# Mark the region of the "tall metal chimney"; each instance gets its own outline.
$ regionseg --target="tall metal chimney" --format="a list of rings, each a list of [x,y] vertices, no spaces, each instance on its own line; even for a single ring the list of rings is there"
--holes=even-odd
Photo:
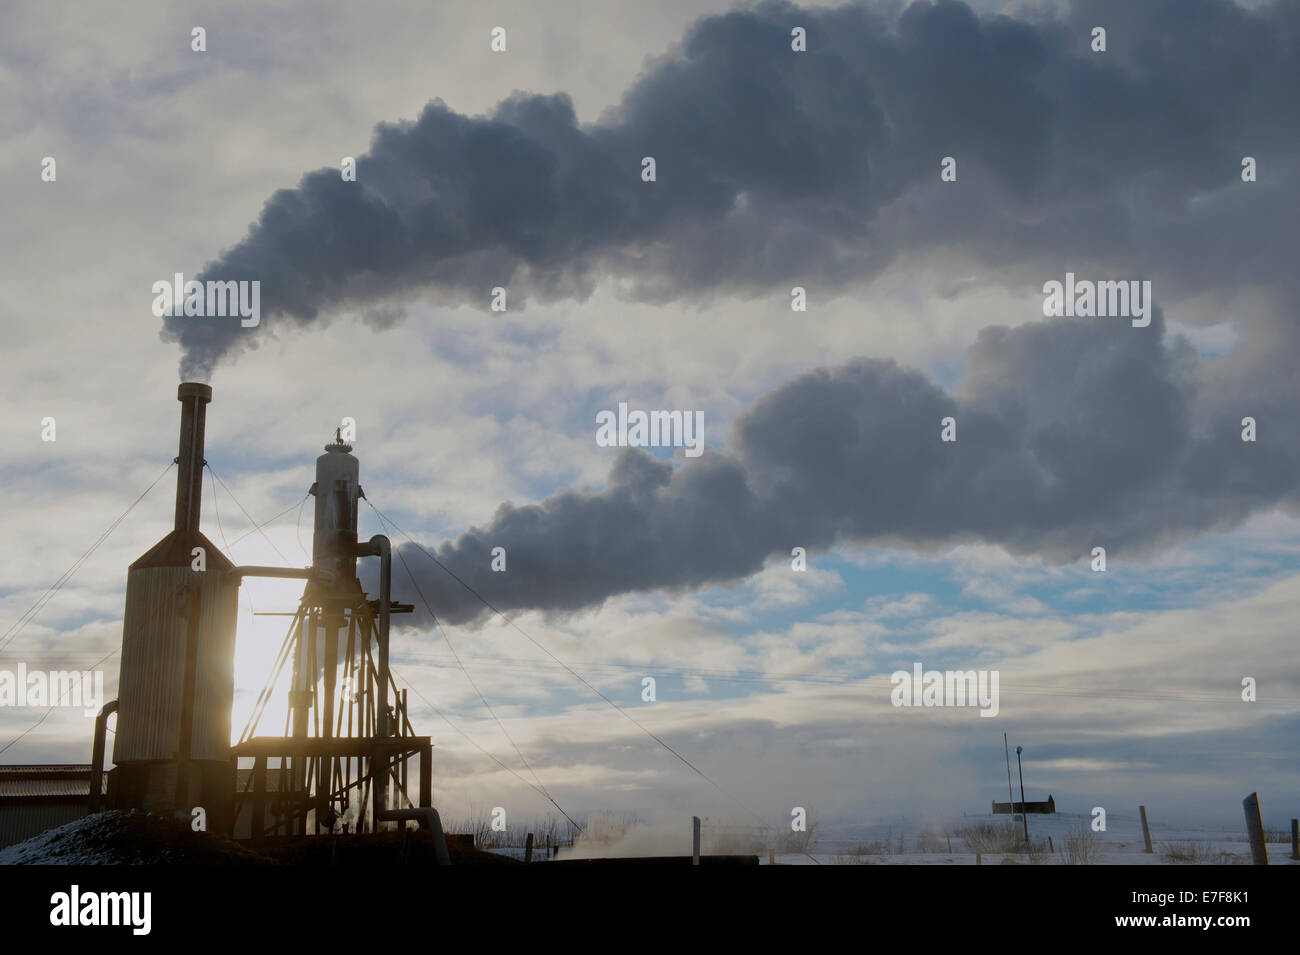
[[[179,384],[178,399],[182,404],[179,444],[176,504],[174,528],[178,531],[198,532],[200,519],[203,473],[206,406],[212,400],[212,390],[209,385],[193,382]]]

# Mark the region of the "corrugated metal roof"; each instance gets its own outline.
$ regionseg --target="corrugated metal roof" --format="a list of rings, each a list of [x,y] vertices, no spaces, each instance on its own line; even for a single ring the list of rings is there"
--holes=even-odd
[[[187,561],[184,567],[133,566],[128,573],[122,632],[134,635],[122,644],[118,697],[119,709],[112,759],[114,763],[170,761],[188,749],[191,759],[228,761],[230,745],[238,581],[219,573],[191,571]],[[189,740],[182,741],[187,672],[194,677]],[[188,661],[193,600],[199,600],[196,660]]]
[[[66,804],[54,805],[7,803],[0,801],[0,849],[24,841],[49,829],[58,827],[85,816],[86,808],[84,804]]]
[[[32,765],[0,765],[0,799],[51,796],[75,796],[88,797],[90,790],[91,766],[87,764],[64,764]],[[101,785],[106,793],[106,774]]]

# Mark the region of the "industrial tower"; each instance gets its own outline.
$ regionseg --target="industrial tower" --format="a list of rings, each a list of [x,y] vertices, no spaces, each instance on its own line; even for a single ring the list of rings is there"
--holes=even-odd
[[[414,820],[431,831],[439,863],[449,862],[438,813],[432,806],[431,738],[413,735],[404,691],[398,692],[389,670],[390,616],[412,608],[392,601],[390,541],[383,534],[358,543],[359,462],[339,436],[316,461],[313,561],[308,569],[234,565],[199,531],[206,407],[213,393],[208,385],[183,382],[177,392],[182,406],[174,530],[129,567],[118,700],[107,705],[96,724],[94,772],[101,771],[107,716],[116,708],[119,716],[107,802],[114,808],[189,814],[202,806],[212,831],[252,836],[335,832],[347,817],[358,832]],[[248,576],[304,579],[306,587],[271,672],[238,743],[230,745],[238,584]],[[286,666],[291,668],[287,726],[282,736],[257,735],[258,726]],[[380,559],[379,596],[369,599],[357,577],[357,560],[368,556]],[[409,796],[409,763],[416,760],[417,798]]]

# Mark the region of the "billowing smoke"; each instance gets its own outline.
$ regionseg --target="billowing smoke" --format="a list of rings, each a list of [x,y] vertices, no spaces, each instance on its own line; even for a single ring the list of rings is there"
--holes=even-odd
[[[1261,404],[1270,434],[1249,445],[1241,440],[1241,403],[1197,394],[1195,360],[1184,342],[1165,342],[1163,318],[1158,312],[1150,328],[1138,330],[1108,319],[1060,319],[1038,325],[985,329],[969,353],[966,395],[954,398],[921,375],[888,361],[860,360],[804,374],[765,396],[737,420],[727,454],[711,451],[675,466],[634,448],[620,453],[603,492],[561,491],[535,506],[502,506],[491,522],[433,550],[438,559],[501,611],[529,608],[563,612],[593,606],[614,595],[637,591],[690,589],[744,578],[800,546],[812,553],[843,543],[882,543],[928,550],[977,539],[1062,561],[1079,558],[1102,544],[1112,559],[1132,559],[1197,532],[1230,528],[1259,507],[1300,504],[1300,434],[1286,405],[1296,406],[1297,388]],[[481,602],[409,543],[402,550],[427,600],[449,622],[470,620],[485,612]],[[508,573],[491,572],[493,547],[506,548]],[[941,420],[955,419],[956,441],[941,441]]]
[[[794,283],[825,289],[870,277],[907,248],[966,247],[993,263],[1019,262],[1041,250],[1120,262],[1146,273],[1175,261],[1190,241],[1177,226],[1189,198],[1237,182],[1241,155],[1256,154],[1275,184],[1300,137],[1300,6],[1290,2],[1252,14],[1224,0],[1099,0],[1076,4],[1066,20],[979,19],[967,6],[949,2],[807,10],[779,2],[698,21],[675,50],[642,76],[598,123],[579,125],[567,95],[515,95],[488,116],[467,117],[434,100],[415,122],[380,125],[352,183],[327,167],[272,195],[248,235],[205,269],[199,280],[260,280],[262,323],[253,329],[225,319],[168,318],[162,334],[181,343],[183,378],[207,378],[217,363],[280,328],[318,324],[339,310],[355,309],[390,323],[404,297],[487,307],[493,286],[509,287],[512,299],[584,299],[601,280],[614,280],[633,297],[653,301],[713,294],[755,294]],[[944,156],[957,158],[960,187],[937,181]],[[1092,53],[1090,31],[1099,23],[1108,29],[1108,52]],[[793,28],[807,30],[807,53],[791,51]],[[642,182],[642,159],[655,158],[657,181]]]
[[[641,300],[852,288],[908,254],[940,253],[1022,289],[1065,276],[1152,280],[1158,308],[1146,329],[1115,319],[1064,319],[982,330],[955,392],[888,361],[858,360],[804,374],[761,399],[737,420],[728,448],[674,466],[637,450],[621,452],[601,492],[560,491],[536,506],[503,506],[490,522],[436,548],[437,556],[501,609],[579,610],[628,591],[688,589],[743,578],[797,546],[812,552],[844,542],[894,543],[926,550],[978,539],[1055,560],[1075,559],[1102,543],[1112,555],[1139,555],[1201,531],[1230,527],[1264,507],[1295,507],[1300,443],[1294,216],[1300,166],[1300,3],[1243,8],[1224,0],[1094,0],[1029,20],[978,16],[960,2],[806,10],[777,2],[700,21],[595,124],[578,124],[567,96],[514,95],[487,117],[466,117],[435,101],[412,123],[381,125],[353,183],[324,168],[272,196],[249,234],[204,271],[203,279],[261,279],[264,322],[251,330],[230,322],[170,319],[163,332],[183,346],[182,374],[199,377],[276,327],[310,326],[354,308],[379,328],[401,319],[404,298],[486,305],[494,285],[537,300],[582,299],[604,281]],[[482,611],[477,599],[405,545],[427,595],[450,621],[470,620]],[[1166,318],[1195,325],[1230,319],[1238,339],[1227,357],[1203,360]],[[509,573],[492,574],[490,549],[507,548]],[[942,157],[957,159],[957,182],[939,181]],[[1259,441],[1241,441],[1242,417],[1259,421]],[[808,52],[791,51],[792,28],[806,29]],[[939,441],[940,421],[955,418],[957,441]],[[641,181],[645,156],[656,159],[656,182]],[[1095,26],[1106,28],[1106,52],[1091,49]],[[1243,157],[1255,160],[1258,181],[1243,180]]]

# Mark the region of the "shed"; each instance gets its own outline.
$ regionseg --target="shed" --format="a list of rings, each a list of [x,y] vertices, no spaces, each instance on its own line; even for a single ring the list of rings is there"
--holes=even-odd
[[[91,780],[91,766],[87,764],[48,764],[44,765],[0,765],[0,848],[18,843],[47,830],[66,824],[87,814]]]

